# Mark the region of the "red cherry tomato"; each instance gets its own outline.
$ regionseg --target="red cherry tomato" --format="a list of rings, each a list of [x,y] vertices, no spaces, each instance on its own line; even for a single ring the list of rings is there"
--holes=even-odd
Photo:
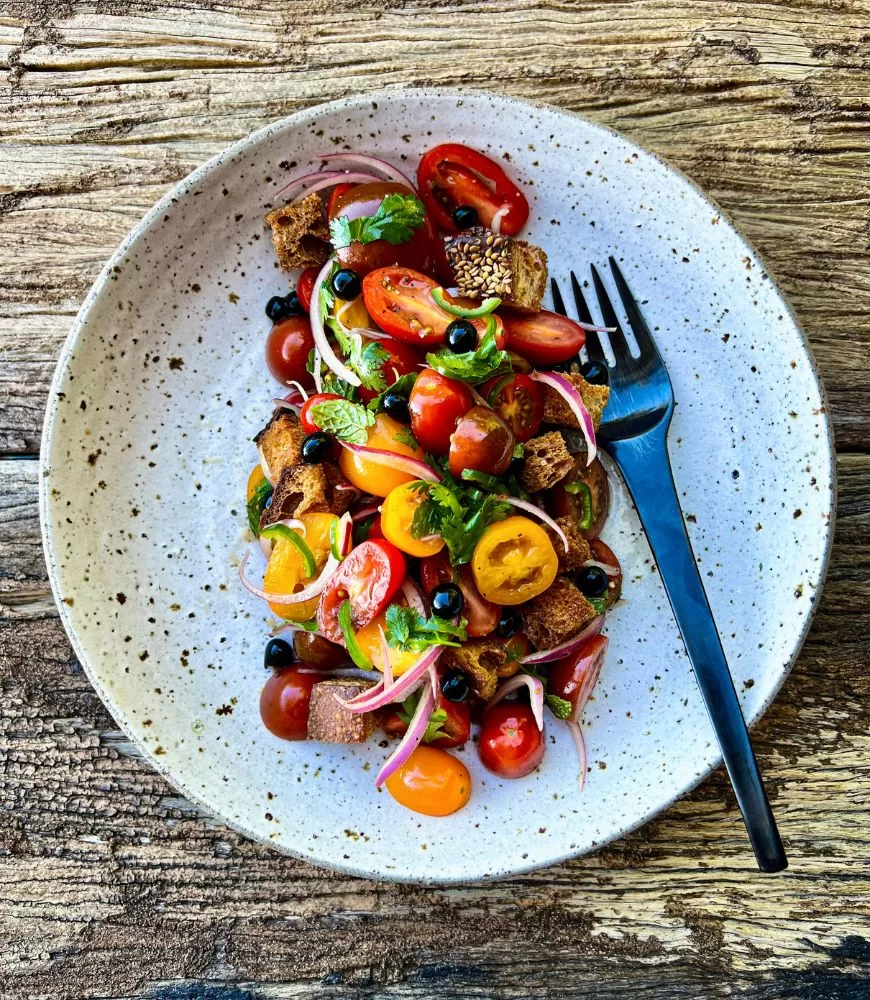
[[[369,624],[389,603],[404,579],[406,568],[405,559],[401,551],[384,539],[369,539],[352,550],[332,578],[321,596],[317,611],[317,618],[320,630],[327,638],[335,642],[342,641],[342,632],[338,622],[339,610],[344,601],[350,600],[352,626],[358,630]]]
[[[483,406],[475,406],[459,420],[450,438],[449,455],[449,468],[452,475],[460,479],[463,469],[471,469],[495,476],[502,475],[510,465],[515,445],[515,438],[509,427],[495,411]]]
[[[513,374],[490,380],[483,385],[481,393],[510,428],[518,442],[524,442],[535,436],[540,428],[543,416],[543,400],[537,384],[524,374]]]
[[[435,455],[447,455],[450,449],[450,438],[459,420],[475,406],[471,391],[465,383],[450,379],[431,368],[426,368],[419,375],[409,397],[412,431],[419,444],[428,452]]]
[[[309,267],[303,271],[298,281],[296,290],[301,304],[306,311],[310,311],[311,299],[312,291],[318,275],[321,269],[317,267]]]
[[[363,281],[363,297],[368,313],[381,329],[397,339],[428,348],[443,343],[447,327],[457,318],[439,306],[431,296],[432,289],[438,286],[438,282],[424,274],[408,268],[396,267],[383,267],[366,275]],[[500,347],[505,343],[502,320],[496,316],[496,344]],[[471,320],[481,338],[486,331],[486,318]]]
[[[306,368],[307,359],[314,345],[310,324],[307,316],[292,316],[273,326],[266,340],[266,363],[274,378],[285,385],[292,381],[297,381],[304,386],[312,385],[312,379]]]
[[[455,207],[470,206],[476,209],[481,225],[491,226],[495,213],[504,208],[508,211],[501,217],[500,232],[506,235],[514,235],[520,231],[529,216],[529,204],[521,190],[514,184],[497,163],[478,151],[457,143],[438,145],[424,155],[418,167],[418,187],[423,201],[430,215],[443,230],[450,232],[457,231],[452,216]]]
[[[322,430],[314,421],[311,414],[312,407],[320,403],[330,400],[340,399],[341,397],[336,394],[330,393],[318,393],[310,396],[307,400],[303,402],[300,408],[299,418],[302,429],[308,434],[314,433]]]
[[[443,549],[436,554],[424,557],[420,561],[420,580],[425,594],[430,597],[432,592],[439,584],[455,582],[456,573],[450,563],[447,550]]]
[[[501,702],[488,708],[483,715],[478,743],[479,756],[485,767],[500,777],[515,778],[526,776],[537,768],[543,758],[545,746],[542,731],[538,729],[530,706],[519,702]]]
[[[388,356],[381,367],[381,371],[389,388],[400,377],[406,375],[420,372],[424,359],[408,344],[389,338],[377,341],[378,346],[384,350]],[[368,402],[379,393],[361,386],[358,393],[363,402]]]
[[[501,607],[486,600],[481,596],[475,584],[470,566],[464,566],[454,569],[450,564],[449,557],[446,549],[438,553],[420,560],[420,578],[425,593],[429,596],[438,584],[449,583],[456,583],[462,592],[464,601],[462,615],[467,621],[467,632],[470,637],[480,637],[491,633],[496,627],[501,616]]]
[[[330,193],[327,203],[327,217],[331,219],[335,216],[335,209],[337,201],[341,196],[354,187],[354,184],[340,183],[335,186]]]
[[[274,673],[263,687],[260,699],[260,711],[263,722],[267,729],[276,736],[288,740],[303,740],[307,738],[307,729],[310,699],[313,685],[323,678],[314,673],[303,672],[294,668],[288,668]]]
[[[426,745],[448,749],[463,746],[471,737],[471,714],[468,702],[452,702],[440,696],[436,709],[445,711],[446,719],[440,724],[444,734]],[[391,712],[382,723],[383,730],[390,736],[401,737],[407,731],[407,724],[397,712]]]
[[[608,644],[608,638],[600,634],[591,638],[578,650],[570,656],[551,664],[547,684],[547,692],[570,702],[572,707],[572,720],[576,722],[582,711],[580,700],[581,695],[585,701],[596,680],[605,656]]]
[[[505,311],[502,316],[507,336],[507,349],[521,355],[533,364],[548,367],[568,360],[576,356],[585,343],[585,331],[574,321],[556,313],[542,310],[534,315],[526,315]]]
[[[330,670],[347,665],[349,661],[348,654],[344,648],[323,638],[318,635],[300,630],[294,633],[292,642],[294,651],[303,666],[321,670]]]

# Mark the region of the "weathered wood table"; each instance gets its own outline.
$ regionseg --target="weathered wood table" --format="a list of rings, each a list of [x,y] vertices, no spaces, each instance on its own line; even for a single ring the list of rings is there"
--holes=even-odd
[[[463,997],[870,998],[870,640],[870,262],[870,1],[790,0],[774,3],[707,0],[517,0],[414,2],[291,0],[7,0],[0,8],[0,55],[5,73],[0,131],[0,748],[0,995],[11,998],[196,998]],[[271,120],[321,100],[388,84],[459,84],[541,99],[586,113],[670,158],[721,202],[764,255],[805,324],[826,381],[839,447],[840,502],[835,553],[822,605],[800,662],[754,736],[792,863],[787,874],[763,879],[755,872],[737,810],[721,771],[652,824],[591,857],[491,886],[446,889],[406,888],[331,875],[246,842],[185,802],[136,755],[87,683],[59,624],[45,577],[37,516],[37,452],[48,385],[60,345],[97,270],[129,228],[172,183],[233,140]]]

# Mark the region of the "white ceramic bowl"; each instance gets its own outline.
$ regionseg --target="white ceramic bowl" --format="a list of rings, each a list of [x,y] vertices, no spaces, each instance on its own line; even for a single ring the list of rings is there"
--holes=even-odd
[[[318,163],[319,153],[344,148],[375,153],[413,170],[422,151],[443,140],[463,141],[491,153],[525,184],[533,208],[526,236],[545,247],[556,277],[616,254],[646,313],[670,372],[678,404],[670,436],[671,457],[688,527],[746,716],[756,720],[780,687],[806,633],[830,552],[833,483],[831,435],[817,374],[796,320],[756,255],[725,217],[684,177],[622,137],[569,113],[496,96],[450,92],[392,91],[312,108],[258,131],[190,175],[157,205],[126,239],[87,296],[59,361],[45,424],[41,508],[50,577],[70,640],[95,687],[124,730],[180,791],[249,836],[311,861],[348,872],[400,880],[453,881],[488,878],[545,865],[592,849],[645,821],[690,788],[719,761],[717,747],[645,540],[624,495],[604,535],[625,565],[625,603],[607,618],[611,650],[584,723],[592,768],[584,793],[576,789],[576,760],[565,728],[549,720],[545,761],[525,780],[499,781],[481,769],[472,746],[461,754],[474,775],[471,804],[448,819],[431,819],[406,812],[372,784],[386,750],[376,742],[356,748],[279,741],[263,730],[258,713],[266,623],[263,606],[240,587],[234,570],[244,545],[244,483],[256,456],[250,439],[269,417],[275,388],[264,367],[265,301],[286,289],[261,219],[291,169]]]

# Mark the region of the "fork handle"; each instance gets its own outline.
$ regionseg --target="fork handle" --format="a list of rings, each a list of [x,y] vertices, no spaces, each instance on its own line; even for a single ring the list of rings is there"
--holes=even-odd
[[[666,445],[667,426],[663,423],[660,428],[646,433],[643,437],[602,443],[620,468],[633,499],[649,542],[722,752],[723,757],[760,869],[765,872],[777,872],[786,868],[788,863],[764,787],[726,659],[686,531],[675,487]]]

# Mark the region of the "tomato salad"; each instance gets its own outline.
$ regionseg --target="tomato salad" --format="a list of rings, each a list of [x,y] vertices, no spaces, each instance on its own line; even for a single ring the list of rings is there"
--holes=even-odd
[[[605,657],[604,614],[621,596],[622,574],[617,557],[601,538],[609,507],[608,475],[597,457],[595,433],[608,397],[606,370],[579,357],[588,327],[541,308],[547,281],[546,252],[518,237],[531,211],[522,189],[489,155],[449,142],[423,155],[415,181],[387,162],[362,154],[327,154],[318,171],[295,178],[282,191],[288,202],[266,216],[280,265],[293,276],[295,290],[269,299],[265,363],[286,394],[275,398],[272,418],[255,439],[260,457],[247,483],[248,522],[267,564],[257,584],[244,556],[239,572],[243,584],[280,620],[266,646],[265,663],[271,672],[259,704],[265,727],[279,739],[355,743],[385,734],[396,741],[375,778],[402,806],[425,815],[443,816],[462,808],[471,796],[471,775],[454,751],[475,742],[482,765],[501,778],[521,778],[537,768],[545,754],[545,712],[570,730],[579,754],[581,789],[587,772],[585,744],[579,722]]]

